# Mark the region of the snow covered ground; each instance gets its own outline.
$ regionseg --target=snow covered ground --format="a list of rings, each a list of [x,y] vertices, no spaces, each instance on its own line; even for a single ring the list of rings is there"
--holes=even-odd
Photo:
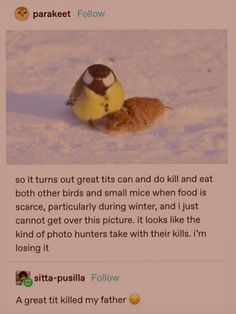
[[[226,75],[226,32],[219,30],[206,31],[202,30],[156,31],[99,31],[8,31],[6,46],[7,68],[7,160],[9,164],[32,164],[59,163],[64,164],[91,163],[227,163],[227,122]],[[129,134],[108,135],[94,130],[74,117],[70,107],[64,104],[73,85],[85,68],[94,63],[102,63],[111,67],[124,87],[127,97],[140,96],[160,98],[165,104],[174,108],[163,120],[158,121],[151,127],[139,133]]]

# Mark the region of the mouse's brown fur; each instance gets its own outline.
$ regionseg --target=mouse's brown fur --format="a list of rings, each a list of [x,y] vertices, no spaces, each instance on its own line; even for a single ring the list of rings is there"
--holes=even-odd
[[[166,111],[171,108],[164,105],[159,99],[143,97],[134,97],[126,100],[120,110],[107,116],[105,128],[107,132],[118,132],[116,133],[125,132],[136,132],[144,129],[151,125],[155,120],[163,116]]]

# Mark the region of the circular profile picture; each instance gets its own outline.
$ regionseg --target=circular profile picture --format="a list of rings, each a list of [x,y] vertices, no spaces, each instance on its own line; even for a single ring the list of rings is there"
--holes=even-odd
[[[16,271],[16,285],[21,285],[23,284],[25,279],[30,277],[30,272],[26,271]]]
[[[24,21],[27,20],[30,14],[29,10],[25,7],[18,7],[15,11],[15,15],[16,19],[20,21]]]

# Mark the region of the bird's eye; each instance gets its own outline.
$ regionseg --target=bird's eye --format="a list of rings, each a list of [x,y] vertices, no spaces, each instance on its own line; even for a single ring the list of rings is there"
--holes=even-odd
[[[107,87],[111,86],[115,81],[115,78],[112,72],[110,72],[110,74],[106,77],[102,79],[104,86]]]
[[[86,85],[90,85],[93,81],[94,79],[91,75],[87,69],[86,72],[85,72],[83,77],[83,81]]]

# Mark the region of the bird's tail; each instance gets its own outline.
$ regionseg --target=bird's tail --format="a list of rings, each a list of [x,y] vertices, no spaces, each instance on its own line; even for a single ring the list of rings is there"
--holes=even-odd
[[[63,104],[68,105],[73,105],[73,104],[71,100],[72,99],[69,99],[63,102],[65,103]]]

